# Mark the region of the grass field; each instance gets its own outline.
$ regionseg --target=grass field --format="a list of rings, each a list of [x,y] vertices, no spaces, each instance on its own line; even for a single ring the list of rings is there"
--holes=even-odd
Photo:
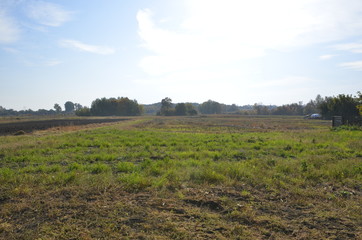
[[[330,130],[330,122],[318,120],[306,120],[296,117],[201,116],[197,117],[141,117],[106,126],[59,128],[18,136],[0,136],[0,239],[207,239],[362,239],[362,189],[362,131],[347,129]]]

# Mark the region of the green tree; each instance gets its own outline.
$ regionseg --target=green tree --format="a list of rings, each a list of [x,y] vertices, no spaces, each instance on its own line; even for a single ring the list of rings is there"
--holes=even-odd
[[[257,104],[256,102],[253,106],[253,109],[257,115],[266,115],[270,114],[270,112],[267,106],[263,105],[261,104],[263,103]]]
[[[360,116],[362,116],[362,94],[359,90],[357,93],[358,96],[357,99],[358,104],[357,107],[359,111]]]
[[[172,99],[171,99],[167,97],[161,100],[161,109],[168,109],[172,108]]]
[[[187,115],[192,116],[197,115],[198,113],[194,107],[191,103],[187,103],[185,104],[186,108],[186,111]]]
[[[319,113],[320,109],[319,110],[319,105],[322,104],[323,100],[323,98],[318,94],[315,99],[316,100],[311,100],[305,105],[303,110],[303,114],[308,114]]]
[[[277,115],[303,115],[304,107],[301,102],[298,103],[287,104],[285,105],[279,106],[272,110],[272,114]]]
[[[91,112],[89,108],[87,107],[83,107],[78,109],[75,111],[75,114],[78,116],[91,116]]]
[[[228,107],[228,112],[237,112],[239,110],[236,104],[232,104],[232,105]]]
[[[75,112],[76,111],[81,109],[84,107],[82,105],[78,103],[74,103]]]
[[[55,105],[54,103],[54,108],[57,113],[59,113],[63,110],[62,109],[60,105],[56,103]]]
[[[184,103],[178,103],[177,105],[176,103],[175,110],[175,114],[179,116],[182,116],[187,115],[187,111],[186,104]]]
[[[104,116],[111,115],[109,109],[109,101],[105,98],[100,98],[102,99],[97,99],[92,102],[90,112],[91,110],[91,115],[98,116]]]
[[[169,98],[167,97],[161,100],[161,109],[159,113],[158,114],[158,115],[169,116],[174,115],[174,109],[172,107],[172,100]]]
[[[120,97],[116,98],[112,98],[106,99],[108,98],[97,99],[92,102],[91,109],[90,108],[91,115],[98,116],[132,116],[141,115],[143,111],[143,107],[138,104],[136,100],[131,100],[126,97],[118,98]]]
[[[359,116],[359,111],[358,107],[359,103],[357,98],[353,98],[352,95],[347,95],[341,94],[336,97],[326,97],[324,100],[318,107],[321,113],[323,118],[327,119],[331,119],[334,116],[342,116],[343,125],[344,124],[351,124],[356,122],[356,120]]]
[[[75,106],[73,102],[69,101],[68,101],[64,104],[65,110],[65,112],[70,113],[68,112],[73,112],[75,108]]]
[[[304,114],[312,114],[318,112],[317,106],[313,100],[311,100],[304,106],[303,113]]]
[[[204,114],[220,114],[221,112],[221,104],[215,101],[209,100],[206,102],[202,103],[199,107],[199,111]]]

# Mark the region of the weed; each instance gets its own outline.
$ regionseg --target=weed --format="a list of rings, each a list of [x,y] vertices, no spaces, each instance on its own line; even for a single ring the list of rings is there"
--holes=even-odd
[[[152,180],[144,176],[139,173],[131,173],[129,174],[122,174],[119,178],[120,181],[123,185],[127,191],[134,192],[138,192],[143,190],[148,187],[152,185]]]
[[[285,151],[289,151],[292,150],[292,146],[288,144],[288,146],[287,144],[284,148]]]
[[[210,168],[208,168],[201,170],[197,170],[193,171],[190,175],[190,180],[193,182],[197,183],[201,183],[218,184],[224,182],[226,178],[225,177],[225,176],[221,174]]]
[[[301,171],[303,172],[307,172],[308,170],[308,165],[306,161],[302,161],[301,164]]]
[[[116,168],[118,172],[129,173],[135,172],[138,168],[133,162],[119,162],[118,164],[117,162]]]
[[[95,164],[91,164],[87,166],[86,167],[86,171],[87,169],[90,173],[94,174],[98,174],[108,172],[111,170],[109,166],[105,164],[101,163],[97,163]]]

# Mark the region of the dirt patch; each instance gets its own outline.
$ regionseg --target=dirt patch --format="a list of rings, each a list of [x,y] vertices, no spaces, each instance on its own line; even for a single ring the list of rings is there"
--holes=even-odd
[[[68,187],[56,190],[45,189],[30,197],[26,196],[14,198],[8,197],[0,202],[0,239],[25,239],[43,237],[47,239],[109,239],[237,239],[241,236],[245,239],[359,239],[361,230],[356,222],[343,216],[339,217],[323,217],[316,214],[319,210],[314,207],[298,207],[292,203],[270,202],[268,192],[251,191],[252,196],[260,200],[254,201],[241,195],[239,189],[231,188],[191,189],[184,192],[186,196],[183,200],[170,195],[161,196],[154,192],[131,193],[118,186],[112,186],[101,192],[80,186],[78,187]]]
[[[202,207],[207,208],[213,211],[220,211],[224,210],[224,209],[221,204],[215,201],[209,200],[210,201],[201,200],[189,199],[185,199],[184,201],[189,204],[190,204],[194,205],[198,207]]]
[[[104,123],[111,123],[129,120],[125,118],[104,118],[100,119],[57,119],[47,120],[25,121],[5,123],[0,123],[0,135],[22,135],[18,133],[26,134],[24,133],[30,133],[36,130],[43,130],[56,127],[73,126]]]

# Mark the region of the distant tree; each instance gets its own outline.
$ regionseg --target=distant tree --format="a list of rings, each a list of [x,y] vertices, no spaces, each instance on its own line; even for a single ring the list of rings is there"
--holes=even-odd
[[[186,115],[190,116],[197,115],[197,112],[194,107],[191,103],[180,103],[176,104],[174,108],[173,107],[172,101],[170,98],[166,98],[161,100],[161,109],[157,114],[157,115],[168,116],[186,116]]]
[[[35,112],[32,114],[45,115],[49,114],[49,111],[45,109],[39,109],[35,114]]]
[[[206,102],[202,103],[199,107],[199,111],[204,114],[220,114],[222,109],[221,108],[221,104],[215,101],[209,100]]]
[[[54,107],[53,107],[57,113],[59,113],[63,110],[62,109],[60,105],[56,103],[55,105],[54,103]]]
[[[143,110],[145,114],[151,115],[155,115],[155,114],[159,113],[160,107],[161,109],[161,104],[160,102],[158,103],[151,104],[145,105],[141,105],[143,106]]]
[[[255,111],[255,114],[260,115],[269,115],[270,113],[270,112],[267,106],[263,105],[262,104],[262,103],[257,104],[256,102],[253,106],[253,110]]]
[[[230,112],[237,112],[239,110],[236,104],[231,104],[233,105],[229,106],[227,111]]]
[[[303,106],[302,102],[300,102],[298,103],[287,104],[285,105],[279,106],[272,110],[272,114],[277,115],[303,115],[304,106]]]
[[[98,116],[132,116],[141,115],[143,111],[143,107],[138,104],[136,100],[132,100],[123,97],[121,98],[117,97],[119,98],[112,98],[106,99],[108,98],[97,99],[92,102],[91,109],[90,108],[91,115]]]
[[[319,113],[319,105],[323,102],[323,98],[318,94],[315,99],[316,100],[310,100],[304,107],[303,112],[304,114],[308,114]]]
[[[77,116],[91,116],[91,112],[89,108],[87,107],[83,107],[81,108],[76,110],[75,113]]]
[[[359,103],[358,98],[353,98],[352,95],[347,95],[341,94],[336,97],[325,97],[325,98],[322,103],[318,106],[323,118],[327,119],[331,119],[334,116],[342,116],[342,118],[343,124],[347,124],[354,123],[360,114],[358,109]]]
[[[316,97],[315,102],[316,106],[318,106],[325,100],[323,98],[319,93]]]
[[[73,112],[75,108],[75,104],[73,102],[69,101],[67,101],[64,105],[65,109],[65,112],[70,113],[68,112]]]
[[[359,92],[357,92],[358,98],[357,96],[357,100],[358,104],[357,107],[359,111],[360,116],[362,116],[362,94],[359,90]]]
[[[161,109],[168,109],[172,108],[172,99],[171,99],[167,97],[161,100]]]
[[[91,114],[95,116],[103,116],[112,115],[110,108],[110,104],[108,100],[105,98],[100,98],[102,99],[97,99],[92,102],[90,112],[91,110]]]
[[[158,115],[169,116],[170,116],[175,114],[175,110],[172,107],[172,100],[169,98],[167,97],[161,100],[161,108],[159,113],[158,114]]]
[[[83,108],[81,104],[78,103],[74,103],[74,105],[75,111],[79,110]]]
[[[186,104],[184,103],[178,103],[177,105],[176,103],[175,110],[175,115],[182,116],[187,115],[187,111]]]
[[[132,116],[141,115],[143,111],[143,106],[139,105],[136,100],[133,100],[133,101],[127,98],[121,97],[123,98],[117,98],[116,101],[117,108],[116,109],[116,115],[121,116]]]
[[[311,100],[304,106],[303,113],[304,114],[312,114],[318,112],[317,105],[316,106],[315,101]]]
[[[185,104],[186,110],[186,114],[190,116],[193,116],[198,114],[198,113],[194,107],[191,103],[187,103]]]

